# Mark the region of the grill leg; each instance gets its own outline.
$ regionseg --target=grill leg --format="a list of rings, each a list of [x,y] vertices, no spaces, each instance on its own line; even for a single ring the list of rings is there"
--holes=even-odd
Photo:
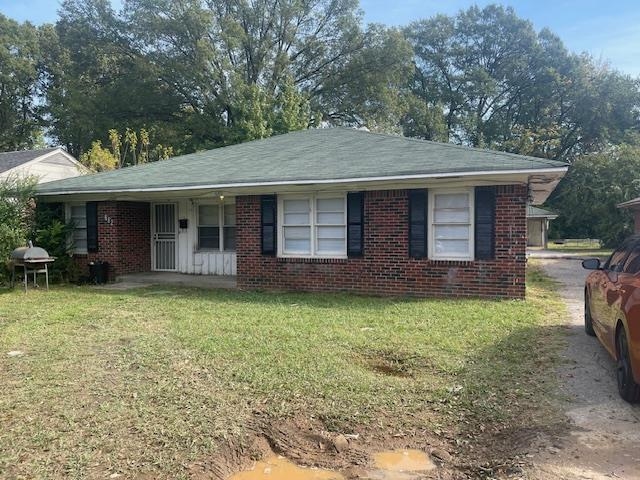
[[[47,292],[49,289],[49,285],[48,270],[48,266],[49,265],[45,264],[45,269],[46,287]]]
[[[24,285],[25,293],[27,292],[28,282],[28,274],[26,265],[23,266],[24,270]]]

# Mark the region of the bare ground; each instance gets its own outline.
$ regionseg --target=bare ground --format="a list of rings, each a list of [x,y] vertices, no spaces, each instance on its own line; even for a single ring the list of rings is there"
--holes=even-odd
[[[572,258],[538,259],[549,276],[561,283],[560,293],[567,305],[569,313],[566,322],[568,343],[563,355],[563,361],[557,372],[561,391],[565,399],[562,407],[569,420],[569,435],[558,438],[554,445],[533,456],[534,469],[529,473],[530,478],[543,480],[552,479],[605,479],[618,478],[631,480],[640,478],[640,406],[633,406],[620,399],[617,392],[614,361],[596,339],[585,334],[583,324],[583,292],[586,273],[581,267],[579,259]]]

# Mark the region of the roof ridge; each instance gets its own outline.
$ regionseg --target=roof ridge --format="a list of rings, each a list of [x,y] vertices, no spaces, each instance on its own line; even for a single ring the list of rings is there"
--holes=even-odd
[[[62,149],[64,150],[62,146],[57,146],[59,147],[49,147],[42,149],[38,149],[18,150],[0,152],[0,155],[5,154],[11,154],[29,152],[41,152],[58,149]]]

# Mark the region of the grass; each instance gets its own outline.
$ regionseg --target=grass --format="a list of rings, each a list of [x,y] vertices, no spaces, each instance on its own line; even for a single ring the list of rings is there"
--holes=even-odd
[[[382,299],[341,295],[281,294],[156,288],[119,292],[80,287],[54,287],[50,292],[17,290],[0,293],[0,462],[0,470],[15,478],[95,478],[116,473],[178,478],[189,477],[185,465],[213,456],[228,442],[242,437],[256,416],[278,420],[303,416],[319,420],[327,429],[344,432],[384,426],[388,434],[412,428],[446,429],[463,434],[481,425],[517,426],[548,422],[553,379],[549,375],[562,337],[558,333],[562,309],[548,280],[534,268],[530,276],[526,301]],[[12,350],[23,350],[23,356],[6,356]]]
[[[564,243],[556,243],[552,240],[548,241],[547,249],[564,253],[574,253],[581,254],[581,256],[603,257],[608,256],[612,253],[612,249],[605,248],[601,247],[600,241],[592,239],[569,239],[564,241]]]

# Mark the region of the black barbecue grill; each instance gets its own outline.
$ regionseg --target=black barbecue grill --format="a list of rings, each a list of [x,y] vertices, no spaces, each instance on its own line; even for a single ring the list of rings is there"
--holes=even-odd
[[[45,273],[46,288],[49,289],[48,278],[48,265],[54,262],[55,258],[50,256],[46,250],[39,247],[34,247],[29,241],[29,246],[16,248],[11,254],[12,277],[11,281],[12,287],[15,283],[15,279],[16,269],[23,269],[24,285],[25,291],[27,290],[29,273],[33,273],[33,285],[37,288],[37,273]]]

